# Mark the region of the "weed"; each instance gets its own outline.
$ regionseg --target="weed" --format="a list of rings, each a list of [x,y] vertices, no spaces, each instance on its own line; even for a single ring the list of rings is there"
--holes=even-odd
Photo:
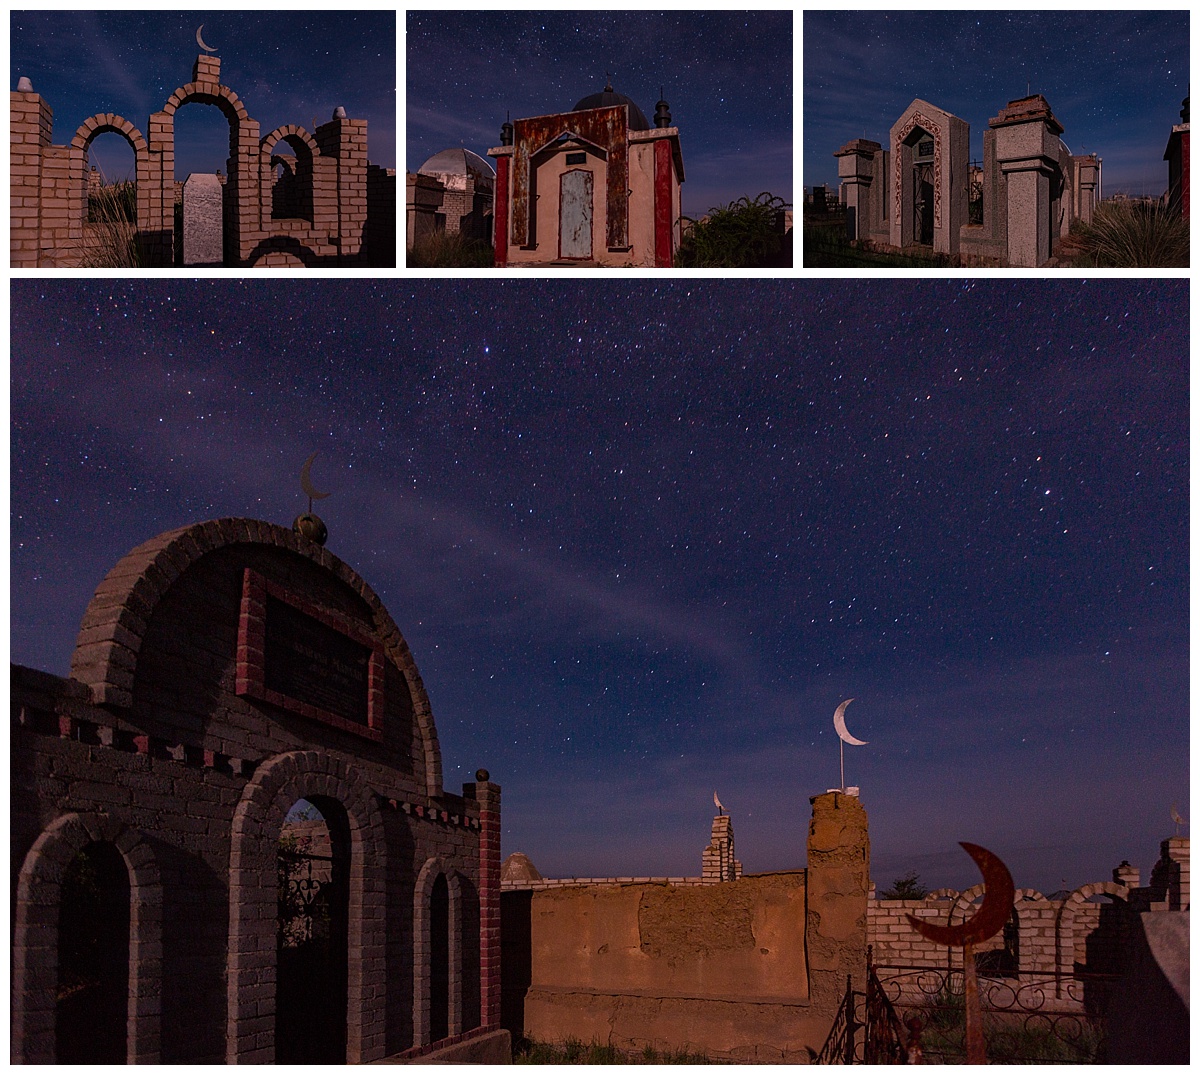
[[[411,268],[477,267],[493,267],[494,255],[491,245],[483,240],[465,237],[460,233],[448,233],[443,230],[438,230],[420,238],[407,252],[406,265]]]

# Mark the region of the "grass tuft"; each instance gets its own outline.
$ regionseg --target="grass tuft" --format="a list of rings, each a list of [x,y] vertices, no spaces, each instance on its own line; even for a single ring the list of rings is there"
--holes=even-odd
[[[449,233],[439,230],[422,237],[407,252],[406,265],[411,268],[445,268],[450,267],[489,268],[494,266],[494,253],[491,245],[480,239],[467,238],[460,233]]]
[[[1159,268],[1179,268],[1190,267],[1189,223],[1177,212],[1166,209],[1159,203],[1105,202],[1098,207],[1090,224],[1080,226],[1072,232],[1071,240],[1081,251],[1073,264],[1080,267]]]

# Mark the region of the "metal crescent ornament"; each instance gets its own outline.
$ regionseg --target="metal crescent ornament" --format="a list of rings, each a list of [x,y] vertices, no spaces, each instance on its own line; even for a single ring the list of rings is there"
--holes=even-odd
[[[936,943],[950,947],[959,947],[978,944],[999,932],[1008,920],[1014,904],[1015,886],[1008,868],[999,857],[979,845],[963,842],[959,845],[973,858],[983,874],[985,887],[983,902],[973,917],[957,926],[942,926],[919,919],[910,914],[906,916],[910,924],[917,932]]]
[[[1183,825],[1187,823],[1183,817],[1178,813],[1177,804],[1172,804],[1171,811],[1171,815],[1173,822],[1177,825]]]
[[[202,30],[204,24],[200,24],[196,33],[196,40],[200,48],[207,52],[214,52],[217,50],[209,46],[202,40]]]
[[[840,739],[849,745],[867,745],[867,741],[860,740],[852,736],[848,731],[845,723],[844,714],[847,706],[856,699],[851,698],[842,702],[837,708],[834,715],[834,723],[835,729]]]
[[[318,492],[312,484],[311,479],[311,468],[317,452],[313,452],[308,458],[302,466],[300,478],[301,486],[304,493],[313,500],[323,499],[332,494],[329,492]]]

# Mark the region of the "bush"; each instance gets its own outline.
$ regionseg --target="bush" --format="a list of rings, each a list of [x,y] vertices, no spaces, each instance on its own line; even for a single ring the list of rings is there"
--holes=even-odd
[[[1080,266],[1112,267],[1183,268],[1189,266],[1189,224],[1181,215],[1158,204],[1106,202],[1097,207],[1092,223],[1078,226],[1071,235],[1081,252],[1074,264]]]
[[[460,233],[448,233],[443,230],[438,230],[420,238],[407,252],[406,266],[412,268],[471,267],[492,267],[494,263],[494,253],[491,245],[480,239],[467,238]]]
[[[753,200],[745,196],[725,206],[713,208],[704,220],[696,221],[684,218],[691,226],[684,236],[676,258],[676,266],[689,268],[772,267],[791,267],[791,232],[784,234],[778,225],[787,202],[767,192],[762,192]]]
[[[917,900],[922,899],[928,895],[928,890],[920,881],[918,875],[915,871],[909,871],[906,875],[893,881],[890,887],[886,889],[881,893],[879,898],[887,900]]]

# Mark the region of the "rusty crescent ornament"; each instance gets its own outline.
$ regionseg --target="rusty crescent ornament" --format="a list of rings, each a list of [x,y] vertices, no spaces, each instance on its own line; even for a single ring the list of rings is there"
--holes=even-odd
[[[983,903],[973,917],[957,926],[941,926],[907,915],[910,925],[919,933],[936,943],[952,947],[978,944],[994,935],[1003,928],[1011,913],[1014,901],[1015,887],[1009,870],[1001,859],[981,846],[963,842],[959,845],[971,856],[980,868],[984,878],[985,888]]]
[[[322,499],[332,495],[328,492],[318,492],[312,484],[311,477],[311,468],[316,456],[318,453],[314,451],[308,458],[302,466],[300,479],[303,492],[309,497],[314,500]]]

